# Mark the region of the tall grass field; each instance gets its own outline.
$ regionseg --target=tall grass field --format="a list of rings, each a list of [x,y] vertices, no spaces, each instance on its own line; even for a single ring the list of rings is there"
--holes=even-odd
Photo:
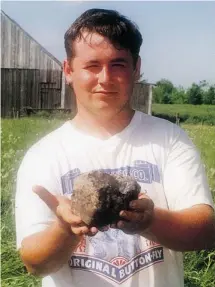
[[[180,122],[192,124],[200,124],[215,125],[215,105],[197,105],[183,104],[185,105],[177,104],[153,104],[152,107],[152,111],[153,115],[164,118],[171,121],[175,122],[176,115],[177,113],[180,120]]]
[[[1,281],[2,287],[35,287],[40,286],[40,279],[28,274],[20,260],[16,251],[15,240],[14,200],[16,180],[16,175],[18,167],[26,151],[31,145],[42,137],[62,124],[64,120],[56,119],[32,118],[13,119],[6,119],[2,120],[2,158],[1,181],[1,223],[2,245],[1,252],[2,268]],[[215,287],[215,250],[207,251],[185,253],[184,257],[185,269],[185,287]],[[188,133],[198,148],[201,153],[203,161],[205,165],[210,187],[215,197],[215,126],[193,125],[186,124],[182,126]]]

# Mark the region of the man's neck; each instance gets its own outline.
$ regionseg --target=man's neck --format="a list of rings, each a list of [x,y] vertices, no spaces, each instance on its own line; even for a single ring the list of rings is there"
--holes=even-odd
[[[129,125],[134,115],[135,111],[131,109],[127,109],[129,110],[124,110],[118,113],[111,117],[105,117],[102,115],[92,115],[92,114],[79,111],[78,112],[73,121],[73,124],[74,122],[76,128],[85,133],[102,139],[107,139],[120,132]]]

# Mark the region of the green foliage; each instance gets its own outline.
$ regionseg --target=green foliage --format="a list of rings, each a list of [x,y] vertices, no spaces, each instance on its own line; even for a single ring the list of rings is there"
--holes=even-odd
[[[210,187],[214,196],[215,196],[215,128],[214,126],[201,125],[187,124],[182,124],[182,128],[186,131],[191,139],[197,147],[201,155],[202,160],[205,165],[206,172]]]
[[[184,255],[185,285],[185,287],[215,287],[215,249],[211,250],[204,250],[196,252],[186,252]],[[181,127],[186,130],[190,137],[197,147],[200,152],[202,160],[205,165],[206,172],[209,183],[210,189],[211,189],[214,201],[215,203],[215,131],[213,127],[206,126],[185,124]]]
[[[203,98],[203,102],[206,104],[211,105],[215,105],[215,84],[214,86],[210,86],[208,90],[204,93]]]
[[[193,83],[191,88],[189,89],[188,89],[187,93],[188,103],[194,105],[201,105],[203,102],[203,92],[200,86],[194,83]]]
[[[187,104],[188,102],[187,96],[185,91],[183,87],[179,87],[179,88],[176,89],[176,87],[173,91],[171,95],[171,102],[175,104]]]
[[[215,287],[215,249],[206,251],[205,250],[197,252],[188,252],[184,254],[185,278],[185,287]],[[203,126],[199,125],[186,125],[188,124],[182,126],[188,133],[193,142],[195,143],[201,154],[201,157],[205,166],[207,176],[212,194],[215,203],[215,132],[214,127]]]
[[[2,241],[1,248],[1,260],[2,264],[1,281],[2,279],[1,285],[5,287],[15,287],[19,286],[26,287],[39,287],[40,279],[33,277],[35,276],[28,275],[23,265],[20,260],[16,250],[15,225],[15,212],[14,202],[16,178],[17,170],[26,151],[31,145],[43,136],[63,123],[63,121],[37,118],[24,118],[20,119],[6,119],[2,120],[2,135],[1,142],[2,154],[1,161],[2,165],[1,172],[1,237]]]
[[[65,121],[46,118],[38,118],[27,118],[10,120],[2,119],[2,162],[1,179],[2,183],[1,202],[2,206],[1,213],[1,229],[2,241],[1,256],[2,262],[1,285],[4,287],[37,287],[41,286],[40,279],[33,276],[29,275],[20,260],[15,245],[15,232],[14,209],[14,200],[16,177],[18,167],[27,149],[35,142],[43,136],[61,125]],[[185,269],[185,287],[215,287],[215,254],[215,250],[210,251],[203,251],[199,252],[185,253],[184,259]],[[215,196],[215,140],[214,127],[193,125],[185,125],[183,126],[199,149],[203,160],[206,166],[206,170],[212,192]]]
[[[155,103],[160,103],[171,104],[172,102],[171,96],[175,89],[173,85],[169,80],[163,79],[156,83],[156,87],[153,88],[153,99]]]
[[[198,123],[210,125],[215,125],[215,106],[213,105],[192,105],[186,104],[188,105],[173,104],[169,105],[163,104],[153,104],[152,107],[152,111],[153,115],[169,120],[173,122],[176,122],[176,114],[178,114],[179,119],[180,117],[180,122],[198,124]]]
[[[41,118],[56,119],[66,120],[71,119],[74,117],[74,114],[68,111],[67,112],[65,111],[54,110],[50,111],[43,110],[39,111],[35,114],[32,115],[31,118]]]
[[[170,81],[166,79],[162,79],[156,83],[156,85],[153,89],[153,102],[155,103],[166,104],[183,104],[202,105],[200,104],[214,105],[215,103],[215,87],[214,85],[210,86],[209,85],[206,81],[201,81],[197,84],[198,83],[193,83],[191,87],[189,87],[186,91],[182,86],[176,87]]]
[[[185,275],[185,286],[188,287],[214,287],[215,285],[215,275],[214,277],[215,271],[215,250],[210,250],[212,251],[204,251],[188,253],[185,253],[184,257]]]

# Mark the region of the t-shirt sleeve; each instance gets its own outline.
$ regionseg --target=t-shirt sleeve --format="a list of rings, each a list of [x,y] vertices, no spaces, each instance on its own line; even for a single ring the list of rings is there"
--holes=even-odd
[[[21,248],[21,243],[24,238],[32,234],[43,230],[49,226],[51,222],[55,221],[55,215],[41,199],[33,192],[32,187],[35,185],[41,185],[54,195],[59,194],[59,185],[57,181],[56,176],[50,163],[47,157],[39,152],[35,152],[33,149],[28,151],[23,160],[18,171],[17,178],[15,205],[16,233],[16,241],[17,249]]]
[[[214,205],[211,193],[209,188],[204,166],[201,160],[200,155],[197,149],[187,135],[180,127],[174,126],[173,131],[173,135],[172,140],[168,154],[166,164],[164,170],[164,175],[163,180],[164,188],[168,205],[171,210],[179,210],[191,207],[198,204],[206,204],[212,206],[214,209]]]

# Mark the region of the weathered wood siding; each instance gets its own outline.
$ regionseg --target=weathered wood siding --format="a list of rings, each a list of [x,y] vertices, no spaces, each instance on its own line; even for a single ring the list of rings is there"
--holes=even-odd
[[[143,83],[136,83],[134,87],[133,93],[130,104],[135,110],[139,110],[145,113],[150,114],[151,114],[151,110],[152,94],[152,86],[151,84]]]
[[[51,70],[62,70],[62,63],[59,61],[44,48],[38,43],[14,21],[1,11],[1,68],[19,68],[28,69]]]
[[[1,68],[1,117],[12,117],[17,116],[22,113],[24,108],[29,107],[36,109],[51,109],[60,108],[61,102],[61,88],[60,81],[56,82],[41,82],[40,78],[47,74],[47,70],[25,69],[7,69]],[[55,75],[54,75],[57,79],[61,79],[61,71],[55,71]]]
[[[11,116],[14,112],[19,113],[22,108],[26,106],[30,106],[33,108],[49,108],[60,107],[61,97],[60,93],[62,82],[62,64],[35,40],[13,20],[2,11],[1,12],[1,99],[1,116]]]

